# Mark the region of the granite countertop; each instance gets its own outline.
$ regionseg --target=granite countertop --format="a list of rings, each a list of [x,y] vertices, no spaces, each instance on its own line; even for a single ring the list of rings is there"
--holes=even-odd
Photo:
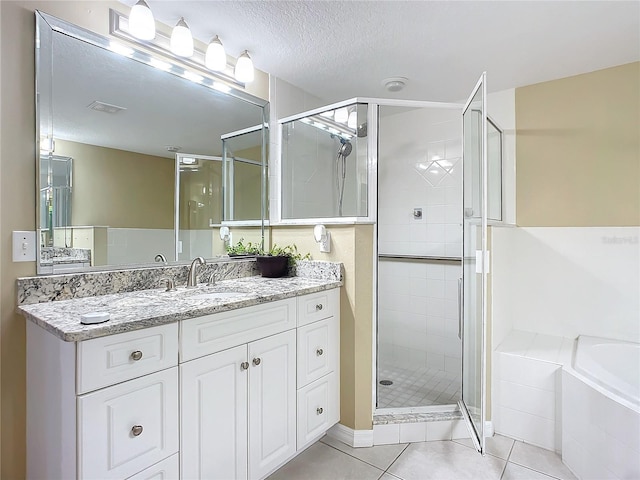
[[[164,288],[95,296],[50,302],[20,305],[17,310],[28,319],[65,341],[80,341],[154,326],[283,299],[339,287],[342,283],[334,279],[326,280],[298,277],[288,277],[273,279],[255,276],[218,281],[215,286],[208,287],[204,283],[193,289],[179,287],[177,291],[166,292]],[[102,324],[84,325],[80,323],[81,315],[92,312],[108,312],[111,316],[110,320]],[[216,298],[206,297],[206,293],[225,293],[225,298]]]

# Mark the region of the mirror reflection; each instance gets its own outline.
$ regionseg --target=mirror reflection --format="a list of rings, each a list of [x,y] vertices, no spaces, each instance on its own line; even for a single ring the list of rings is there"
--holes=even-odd
[[[152,263],[159,253],[170,261],[181,259],[177,231],[196,231],[193,237],[220,237],[215,230],[225,221],[223,193],[223,136],[263,123],[263,107],[170,73],[172,65],[164,60],[148,65],[129,57],[129,50],[103,48],[83,40],[83,29],[74,30],[76,36],[60,33],[55,28],[42,34],[40,50],[36,56],[38,77],[40,156],[38,205],[41,249],[39,273],[53,273],[87,267]],[[233,220],[261,220],[261,190],[238,173],[238,181],[227,189],[243,201],[257,203],[236,210]],[[224,253],[224,248],[214,248],[212,241],[193,249],[187,248],[183,240],[182,249],[187,260],[195,254],[210,257]],[[177,157],[194,159],[200,168],[176,168]],[[262,143],[246,147],[256,149],[261,153]],[[51,28],[43,21],[39,21],[39,29]],[[243,151],[238,151],[243,158],[252,159]],[[236,190],[246,186],[247,194]]]

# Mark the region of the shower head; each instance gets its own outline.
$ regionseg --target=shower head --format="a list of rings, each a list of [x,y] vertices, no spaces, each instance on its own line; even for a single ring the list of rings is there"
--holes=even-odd
[[[343,138],[340,138],[341,145],[339,151],[338,150],[338,155],[343,157],[345,158],[351,154],[353,147],[350,141]]]

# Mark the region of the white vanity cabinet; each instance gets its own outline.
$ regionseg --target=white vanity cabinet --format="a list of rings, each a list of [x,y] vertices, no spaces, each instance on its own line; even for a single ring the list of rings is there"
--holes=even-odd
[[[321,436],[339,420],[339,288],[137,330],[76,342],[65,342],[31,322],[27,322],[27,477],[31,479],[203,479],[263,479]]]
[[[264,477],[296,452],[296,341],[295,330],[290,330],[185,363],[180,366],[181,388],[181,471],[183,479],[240,479]]]

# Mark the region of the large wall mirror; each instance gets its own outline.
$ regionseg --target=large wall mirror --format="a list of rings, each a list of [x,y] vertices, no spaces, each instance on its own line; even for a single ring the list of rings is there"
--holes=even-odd
[[[36,12],[36,63],[38,170],[37,220],[39,240],[38,273],[57,273],[88,268],[148,264],[158,260],[176,261],[187,260],[199,255],[208,258],[225,253],[219,230],[229,221],[255,241],[263,241],[266,167],[266,123],[268,103],[237,88],[213,83],[213,79],[189,73],[180,63],[114,41],[40,12]],[[235,162],[232,176],[225,167]],[[236,198],[235,209],[227,203]]]

